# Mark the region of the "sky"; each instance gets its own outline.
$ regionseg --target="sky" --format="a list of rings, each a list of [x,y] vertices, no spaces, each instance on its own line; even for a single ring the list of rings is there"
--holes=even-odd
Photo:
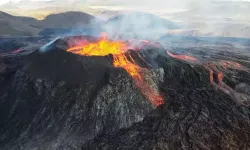
[[[1,5],[10,1],[17,2],[21,1],[19,0],[0,0],[0,5]],[[45,0],[31,0],[34,1],[47,1]],[[48,1],[50,0],[46,0]]]
[[[105,0],[112,3],[113,3],[113,2],[117,4],[125,5],[129,3],[136,3],[140,4],[138,3],[142,2],[146,3],[145,2],[152,4],[150,3],[155,3],[155,1],[159,2],[168,3],[172,5],[172,4],[177,5],[181,4],[185,5],[192,2],[197,2],[199,3],[200,1],[204,2],[202,1],[208,1],[210,0],[173,0],[175,1],[171,0]],[[19,0],[0,0],[0,5],[1,5],[10,1],[17,2],[21,1]],[[250,0],[214,0],[217,1],[249,1],[250,3]],[[34,1],[52,1],[50,0],[31,0]],[[97,0],[82,0],[85,1],[90,1],[88,2],[95,1],[99,1]],[[67,0],[70,1],[75,1],[73,0]],[[61,1],[59,0],[54,0],[57,1]],[[105,1],[103,0],[98,0],[101,1]]]

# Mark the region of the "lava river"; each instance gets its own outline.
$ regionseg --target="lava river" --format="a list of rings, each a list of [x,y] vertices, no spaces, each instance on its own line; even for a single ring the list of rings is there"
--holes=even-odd
[[[231,96],[233,100],[234,100],[239,104],[243,104],[247,101],[246,99],[244,102],[244,98],[240,97],[240,99],[243,99],[239,103],[237,96],[237,95],[233,89],[225,83],[223,81],[224,75],[225,77],[225,73],[228,69],[239,70],[249,72],[249,69],[236,62],[225,60],[220,60],[218,61],[210,61],[205,63],[199,64],[201,65],[209,71],[209,76],[210,84],[216,88],[217,89],[219,89],[225,93]],[[186,55],[177,55],[173,54],[168,51],[166,51],[168,55],[176,59],[182,60],[188,62],[198,64],[198,59],[194,57]],[[217,79],[217,84],[215,81],[214,76],[214,74]]]
[[[81,55],[88,56],[105,56],[111,54],[112,54],[113,58],[113,66],[116,67],[123,68],[134,80],[136,85],[140,90],[143,95],[153,104],[157,106],[164,104],[164,100],[162,96],[160,95],[158,91],[157,91],[149,85],[145,77],[146,76],[145,71],[147,71],[148,72],[146,68],[142,68],[138,66],[135,62],[133,58],[130,54],[126,54],[124,53],[128,51],[128,46],[125,42],[121,41],[112,41],[108,40],[104,33],[101,37],[97,42],[91,42],[85,41],[81,43],[77,43],[76,46],[70,46],[70,48],[66,51]]]

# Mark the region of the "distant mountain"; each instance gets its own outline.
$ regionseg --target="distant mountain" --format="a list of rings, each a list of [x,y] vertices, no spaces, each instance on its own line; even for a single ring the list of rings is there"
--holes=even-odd
[[[44,36],[51,35],[55,35],[74,34],[95,34],[99,32],[100,32],[100,26],[102,22],[102,20],[98,19],[95,17],[86,13],[79,12],[75,12],[71,11],[71,12],[62,13],[58,14],[54,14],[47,16],[43,21],[42,19],[39,23],[43,28],[39,34],[40,35]]]
[[[62,28],[79,27],[83,27],[96,24],[101,23],[101,20],[96,18],[93,16],[86,13],[80,12],[76,12],[72,11],[72,12],[61,13],[57,14],[53,14],[46,17],[45,19],[40,21],[40,25],[44,26],[42,27],[53,28]]]
[[[30,36],[37,35],[39,32],[41,30],[34,26],[37,23],[35,19],[24,17],[18,17],[10,15],[6,13],[0,11],[0,35],[12,36],[16,36],[20,35],[25,36]]]
[[[165,19],[153,14],[144,12],[128,12],[116,16],[108,20],[106,24],[122,24],[123,22],[130,23],[138,23],[145,24],[145,26],[157,26],[159,23],[162,26],[167,27],[169,29],[175,29],[179,28],[179,25],[171,21]]]
[[[38,35],[41,31],[51,29],[48,31],[59,30],[72,29],[76,28],[78,31],[80,27],[82,30],[86,28],[94,28],[99,26],[102,21],[89,14],[80,12],[68,12],[64,13],[54,14],[48,16],[43,20],[37,20],[33,18],[27,17],[13,16],[3,12],[0,12],[0,35],[13,36],[33,36]]]
[[[127,38],[136,38],[151,39],[155,39],[166,33],[170,30],[174,29],[178,29],[180,28],[179,24],[176,23],[162,18],[155,15],[149,13],[139,12],[130,12],[132,13],[127,13],[121,14],[112,18],[108,20],[104,26],[104,29],[112,36],[117,36]]]
[[[120,15],[126,11],[116,10],[109,10],[103,9],[105,10],[101,10],[95,13],[95,16],[104,20],[107,20],[117,16]]]

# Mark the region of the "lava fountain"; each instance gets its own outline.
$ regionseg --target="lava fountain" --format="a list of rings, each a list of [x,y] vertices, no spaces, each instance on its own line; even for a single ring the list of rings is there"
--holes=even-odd
[[[104,33],[97,42],[91,42],[85,41],[84,43],[78,44],[75,46],[70,47],[67,51],[70,52],[81,55],[88,56],[105,56],[111,54],[113,57],[113,66],[118,68],[122,68],[132,77],[135,82],[136,86],[140,89],[141,93],[153,104],[157,106],[164,104],[164,100],[162,96],[153,88],[148,83],[145,77],[145,71],[149,71],[145,68],[142,68],[138,66],[133,58],[128,52],[125,56],[125,54],[128,50],[128,46],[125,42],[121,41],[109,41]]]

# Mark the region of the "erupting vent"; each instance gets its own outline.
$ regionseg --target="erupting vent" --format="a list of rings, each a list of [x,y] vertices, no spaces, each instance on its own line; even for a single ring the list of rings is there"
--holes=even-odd
[[[164,104],[164,100],[158,91],[154,90],[154,88],[149,85],[147,79],[145,78],[147,73],[151,72],[148,69],[139,67],[136,63],[133,57],[128,53],[126,53],[130,47],[127,43],[120,41],[109,41],[104,33],[97,42],[90,42],[86,40],[81,41],[83,42],[68,43],[71,47],[66,51],[81,55],[88,56],[105,56],[111,54],[113,57],[113,66],[125,69],[130,76],[134,79],[136,85],[140,90],[145,97],[153,104],[157,106]],[[133,48],[138,50],[139,48],[138,46],[137,48]]]

